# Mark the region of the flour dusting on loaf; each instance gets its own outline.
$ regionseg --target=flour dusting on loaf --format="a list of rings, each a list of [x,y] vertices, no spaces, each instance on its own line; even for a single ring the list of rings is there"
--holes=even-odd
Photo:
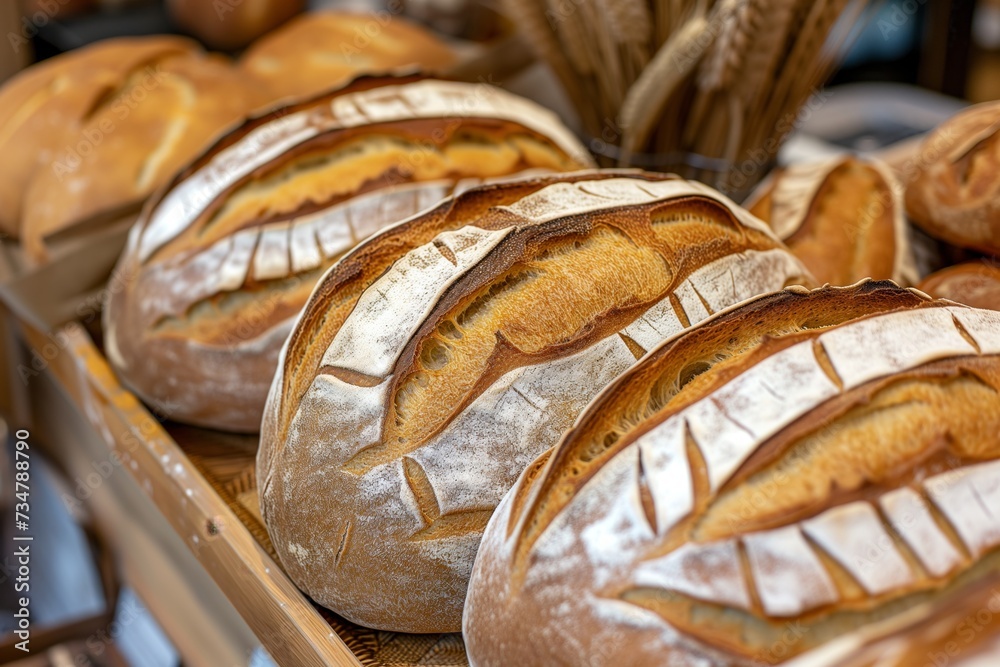
[[[1000,505],[1000,356],[979,341],[995,339],[1000,314],[936,302],[888,283],[867,282],[853,287],[784,291],[729,310],[658,347],[601,393],[540,467],[530,467],[500,505],[487,528],[470,586],[463,628],[473,665],[574,663],[712,665],[775,664],[865,627],[878,627],[975,582],[1000,565],[1000,513],[989,510]],[[641,625],[616,612],[624,601],[646,619]],[[801,629],[792,642],[784,634],[790,621]]]
[[[553,443],[599,390],[665,338],[748,297],[811,281],[806,271],[759,221],[716,192],[674,177],[592,171],[527,190],[519,181],[470,189],[441,207],[466,224],[417,246],[383,270],[346,258],[322,279],[291,336],[266,409],[258,467],[262,511],[276,549],[291,577],[315,600],[354,621],[371,627],[416,632],[457,631],[468,579],[482,531],[497,504],[524,468]],[[355,251],[374,257],[391,236],[382,234]],[[350,522],[350,537],[341,551],[331,549],[347,531],[343,522]],[[353,390],[358,396],[358,408],[343,403]],[[370,272],[360,285],[352,277],[358,269]],[[376,395],[385,397],[380,410],[371,403]]]
[[[125,382],[148,402],[172,404],[172,419],[214,428],[256,432],[281,342],[321,275],[348,251],[372,235],[434,206],[450,194],[483,182],[572,171],[592,164],[584,149],[549,111],[496,88],[406,77],[362,77],[342,89],[246,121],[183,171],[141,217],[118,266],[125,283],[112,297],[105,315],[107,336],[116,342],[121,363],[115,366]],[[398,255],[448,229],[431,227],[412,244],[396,249]]]

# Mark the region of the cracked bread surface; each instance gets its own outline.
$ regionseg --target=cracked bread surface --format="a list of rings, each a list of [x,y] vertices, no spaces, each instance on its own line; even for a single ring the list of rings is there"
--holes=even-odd
[[[494,508],[524,467],[551,444],[602,387],[663,339],[741,300],[791,284],[812,282],[807,273],[760,221],[708,187],[665,175],[599,171],[473,188],[407,224],[418,230],[429,224],[449,229],[398,256],[384,250],[398,246],[405,224],[371,239],[342,260],[321,280],[286,344],[265,410],[257,468],[262,515],[288,575],[313,599],[357,623],[382,629],[416,632],[457,631],[464,594],[481,533]]]
[[[109,360],[126,383],[146,401],[162,407],[176,420],[226,430],[256,433],[281,344],[320,276],[353,247],[366,238],[478,183],[521,175],[565,172],[591,165],[584,150],[552,114],[523,99],[493,88],[407,77],[362,77],[343,89],[254,118],[225,137],[176,178],[147,209],[133,230],[115,273],[119,280],[105,313],[105,338]]]
[[[864,628],[879,626],[979,582],[999,566],[1000,529],[994,509],[1000,499],[1000,314],[937,301],[888,283],[866,282],[849,288],[791,289],[741,305],[658,347],[601,393],[556,447],[522,476],[488,524],[470,586],[463,628],[472,664],[576,662],[598,655],[594,664],[750,665],[779,663]]]

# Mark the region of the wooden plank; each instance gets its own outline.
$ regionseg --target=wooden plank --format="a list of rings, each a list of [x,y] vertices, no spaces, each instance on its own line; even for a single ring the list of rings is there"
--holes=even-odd
[[[261,547],[149,411],[130,393],[121,386],[106,362],[81,326],[73,322],[49,337],[22,322],[26,339],[41,356],[76,406],[154,503],[216,582],[274,658],[281,665],[360,667],[360,661]]]

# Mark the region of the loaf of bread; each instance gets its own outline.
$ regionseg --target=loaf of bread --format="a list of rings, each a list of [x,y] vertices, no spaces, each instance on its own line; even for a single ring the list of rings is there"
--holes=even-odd
[[[807,273],[762,223],[712,189],[673,177],[640,173],[610,178],[584,172],[527,193],[521,183],[473,189],[408,225],[415,231],[446,217],[448,229],[401,256],[395,251],[406,232],[378,235],[336,265],[320,282],[289,338],[265,410],[257,468],[260,505],[273,544],[288,574],[310,597],[356,623],[376,628],[412,632],[458,631],[468,578],[482,531],[495,506],[531,459],[553,444],[597,391],[662,339],[745,298],[809,280]]]
[[[849,285],[865,278],[891,279],[899,283],[911,284],[917,277],[904,217],[903,188],[889,169],[879,161],[843,157],[812,164],[804,164],[776,170],[757,190],[747,203],[747,208],[766,222],[821,283]]]
[[[977,105],[963,111],[944,123],[928,136],[915,161],[917,168],[906,189],[905,199],[907,212],[913,222],[929,234],[954,245],[987,253],[1000,253],[1000,102],[990,102]]]
[[[463,629],[472,665],[695,665],[713,667],[777,664],[863,627],[874,627],[997,571],[1000,558],[1000,314],[933,300],[889,283],[866,282],[849,288],[789,289],[734,308],[659,347],[603,391],[555,448],[535,461],[501,503],[486,529],[470,585]]]
[[[458,60],[453,49],[425,29],[399,16],[390,16],[387,12],[365,13],[318,11],[294,18],[285,25],[255,42],[241,58],[240,67],[276,98],[310,96],[345,83],[360,74],[383,74],[412,65],[424,73],[442,73]]]
[[[176,37],[149,37],[107,40],[62,56],[57,56],[26,69],[0,87],[0,150],[7,158],[0,163],[0,230],[9,237],[19,236],[26,191],[38,170],[53,167],[60,150],[65,148],[61,143],[63,128],[77,125],[109,92],[117,89],[137,71],[141,74],[146,64],[164,58],[189,56],[198,49],[194,42]]]
[[[206,146],[215,135],[266,99],[222,56],[204,54],[192,41],[171,37],[113,39],[57,57],[24,71],[0,90],[0,148],[6,157],[0,169],[0,224],[8,234],[19,234],[28,255],[39,263],[49,259],[48,243],[54,238],[92,228],[108,220],[136,213],[146,197]]]
[[[978,308],[1000,310],[1000,267],[993,263],[983,262],[968,262],[943,269],[924,278],[916,287],[932,297],[947,299]]]
[[[550,111],[494,87],[409,78],[362,78],[346,89],[252,120],[223,139],[148,206],[135,228],[116,270],[105,315],[106,356],[125,383],[147,402],[161,407],[174,420],[231,431],[256,432],[280,348],[295,319],[322,273],[357,242],[387,225],[402,220],[479,181],[534,170],[562,172],[592,165],[584,148]]]

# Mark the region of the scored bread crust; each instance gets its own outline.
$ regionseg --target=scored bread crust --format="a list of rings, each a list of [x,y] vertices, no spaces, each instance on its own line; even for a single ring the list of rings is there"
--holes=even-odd
[[[949,299],[973,307],[1000,310],[1000,267],[984,261],[982,262],[969,262],[945,268],[927,276],[917,285],[918,289],[935,298]]]
[[[472,665],[566,663],[701,666],[776,664],[860,627],[871,626],[967,584],[997,566],[1000,525],[988,509],[1000,500],[1000,450],[995,435],[1000,424],[1000,313],[957,306],[885,283],[867,282],[848,288],[790,289],[729,310],[660,346],[602,392],[558,445],[530,466],[498,508],[486,530],[469,589],[463,629]]]
[[[320,274],[359,241],[382,228],[424,210],[446,196],[486,180],[539,170],[560,172],[592,165],[583,148],[550,112],[498,89],[411,77],[364,77],[336,92],[255,118],[225,137],[151,202],[132,232],[115,274],[116,285],[106,310],[105,340],[109,359],[123,380],[146,401],[162,407],[175,420],[226,430],[256,433],[281,344]]]
[[[201,50],[193,40],[172,36],[152,37],[111,39],[52,58],[32,66],[14,76],[0,88],[0,149],[7,158],[0,164],[0,230],[12,237],[19,237],[27,191],[36,173],[52,164],[67,145],[75,145],[82,137],[67,137],[65,130],[70,127],[78,134],[80,119],[88,116],[110,92],[118,90],[133,73],[166,58],[185,57]]]
[[[811,282],[808,274],[761,222],[712,189],[667,175],[580,173],[538,189],[514,183],[473,189],[406,224],[417,230],[444,217],[463,223],[400,256],[394,252],[402,225],[374,238],[340,262],[318,285],[284,348],[265,411],[256,470],[261,510],[278,555],[291,578],[316,601],[355,622],[375,628],[414,632],[456,631],[459,627],[464,593],[481,532],[494,507],[527,463],[555,441],[597,391],[663,338],[738,301],[793,283]]]
[[[1000,253],[1000,102],[986,102],[966,109],[939,126],[925,140],[915,161],[918,168],[906,187],[905,200],[907,212],[913,222],[929,234],[954,245],[990,253]]]
[[[417,66],[425,73],[442,73],[456,62],[457,56],[453,49],[427,30],[403,17],[342,11],[317,11],[304,14],[260,38],[249,47],[239,61],[239,67],[266,88],[277,98],[311,95],[341,84],[362,72],[374,73],[391,71],[406,66]]]
[[[887,166],[878,160],[843,157],[816,163],[796,165],[775,171],[754,193],[744,206],[767,223],[822,284],[849,285],[866,278],[889,279],[901,284],[912,284],[918,278],[904,214],[903,187]]]

